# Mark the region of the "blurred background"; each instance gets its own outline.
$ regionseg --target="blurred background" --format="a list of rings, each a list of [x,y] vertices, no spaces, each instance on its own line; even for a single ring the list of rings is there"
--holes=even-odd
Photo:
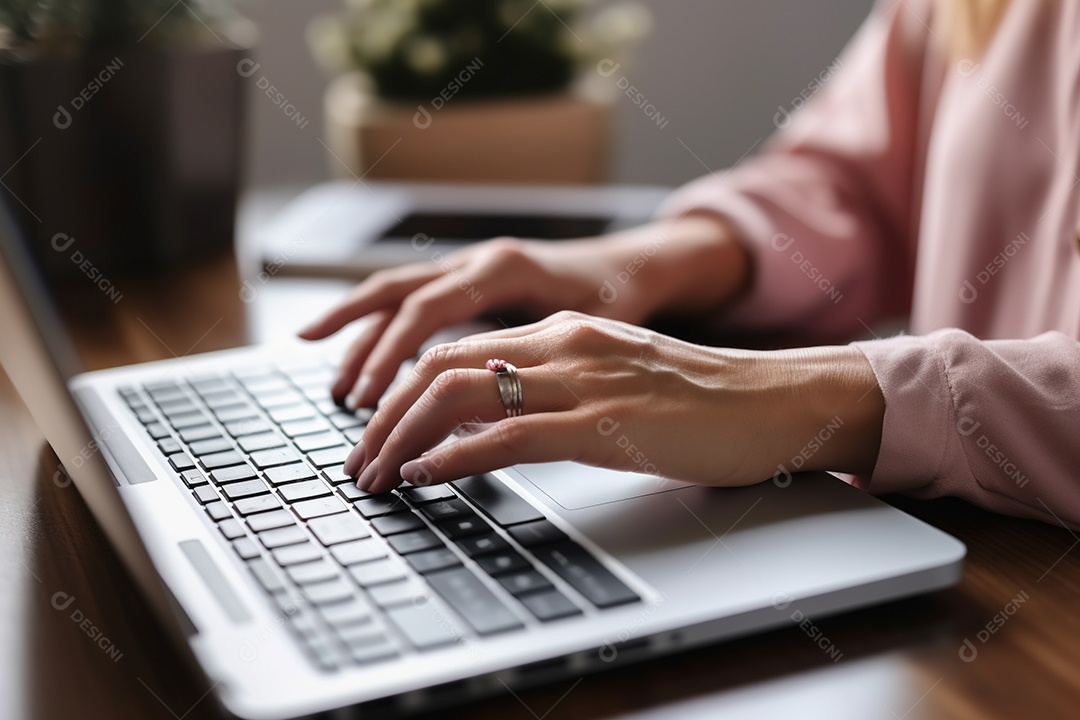
[[[739,159],[755,141],[774,130],[773,119],[779,105],[788,104],[833,61],[871,9],[874,0],[719,0],[644,0],[652,15],[652,31],[641,40],[627,75],[667,122],[662,129],[625,95],[615,105],[615,151],[611,178],[618,182],[678,185],[706,171],[680,143],[679,138],[711,168],[724,168]],[[302,130],[265,97],[250,96],[249,157],[245,175],[250,184],[261,187],[315,182],[327,177],[326,155],[318,140],[323,126],[323,94],[330,75],[316,64],[305,40],[305,27],[314,15],[339,9],[341,0],[261,0],[245,5],[244,13],[258,24],[262,37],[254,52],[263,72],[311,122]]]

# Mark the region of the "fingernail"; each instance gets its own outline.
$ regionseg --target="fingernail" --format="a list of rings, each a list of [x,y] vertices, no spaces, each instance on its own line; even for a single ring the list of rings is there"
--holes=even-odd
[[[356,477],[363,463],[365,455],[365,450],[362,438],[350,453],[345,462],[343,468],[344,473],[352,477]]]
[[[361,407],[366,395],[371,383],[370,377],[366,376],[361,376],[350,394],[346,397],[346,407],[350,410],[354,412]]]
[[[357,486],[359,489],[367,491],[372,483],[375,479],[378,471],[379,459],[375,458],[361,474],[357,480]]]
[[[402,479],[414,485],[424,485],[430,483],[431,475],[422,457],[407,462],[401,466],[399,473]]]

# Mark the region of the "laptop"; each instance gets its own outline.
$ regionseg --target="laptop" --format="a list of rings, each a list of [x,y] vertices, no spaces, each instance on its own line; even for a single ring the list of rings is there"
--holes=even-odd
[[[326,390],[334,368],[319,345],[290,355],[249,348],[79,374],[58,320],[5,208],[0,211],[0,361],[95,516],[182,650],[204,674],[213,700],[240,718],[275,720],[358,706],[375,714],[423,710],[560,679],[780,626],[798,624],[823,653],[839,656],[813,624],[826,615],[947,587],[959,580],[965,549],[960,542],[827,474],[779,475],[758,486],[728,489],[691,486],[646,474],[617,473],[566,463],[519,466],[438,486],[407,486],[386,495],[364,494],[340,471],[345,455],[362,433],[370,411],[351,414],[332,404]],[[608,437],[630,453],[633,444],[614,427]]]

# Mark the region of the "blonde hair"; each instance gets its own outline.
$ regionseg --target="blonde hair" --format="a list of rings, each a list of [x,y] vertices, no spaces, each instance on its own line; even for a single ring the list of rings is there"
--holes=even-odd
[[[935,10],[940,19],[950,53],[955,57],[971,58],[980,55],[989,43],[1009,5],[1012,0],[938,0]]]

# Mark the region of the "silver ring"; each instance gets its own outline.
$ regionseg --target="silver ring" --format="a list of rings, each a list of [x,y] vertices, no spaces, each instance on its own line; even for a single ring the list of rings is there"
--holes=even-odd
[[[517,417],[523,415],[523,403],[522,388],[517,368],[512,364],[500,359],[489,359],[486,364],[486,368],[496,374],[500,398],[508,417]]]

